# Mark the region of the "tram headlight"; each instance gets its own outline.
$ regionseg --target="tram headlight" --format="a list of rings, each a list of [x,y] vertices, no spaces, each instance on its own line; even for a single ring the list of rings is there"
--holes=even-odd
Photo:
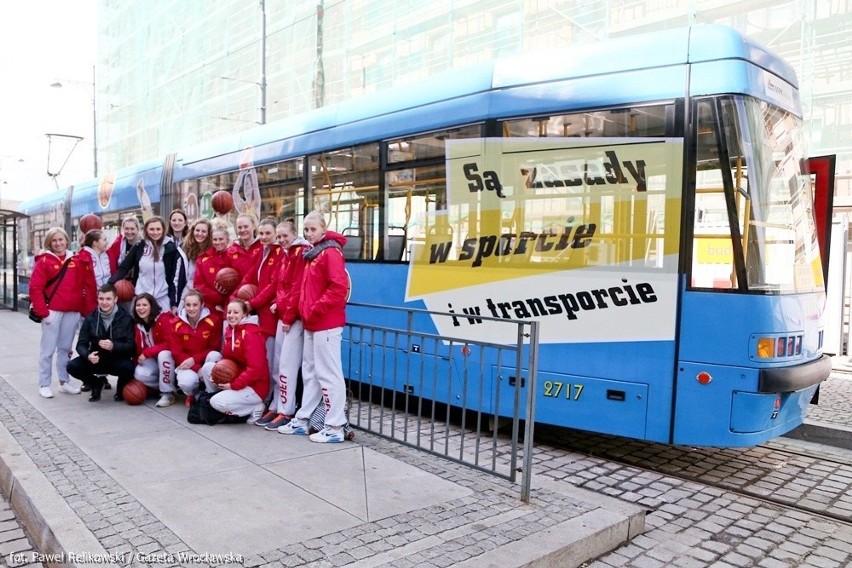
[[[757,344],[757,358],[773,358],[775,355],[775,347],[776,339],[767,337],[763,337],[758,339]]]

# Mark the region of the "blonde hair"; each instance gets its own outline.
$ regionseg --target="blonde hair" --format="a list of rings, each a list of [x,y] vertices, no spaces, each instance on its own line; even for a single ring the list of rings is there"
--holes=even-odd
[[[313,221],[317,222],[322,229],[326,229],[327,227],[325,218],[321,212],[317,210],[313,210],[305,216],[305,224],[309,221]]]
[[[58,234],[62,235],[66,240],[69,247],[71,242],[69,237],[67,233],[63,228],[59,227],[51,227],[47,231],[43,240],[43,250],[52,252],[50,244],[54,237]]]

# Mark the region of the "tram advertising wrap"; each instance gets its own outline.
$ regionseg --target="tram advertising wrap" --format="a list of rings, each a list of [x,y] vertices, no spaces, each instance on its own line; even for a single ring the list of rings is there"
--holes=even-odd
[[[429,310],[458,313],[454,318],[432,318],[440,333],[457,338],[512,343],[517,339],[512,329],[477,316],[540,321],[540,343],[635,341],[669,341],[675,338],[683,147],[681,139],[510,139],[488,138],[447,141],[447,208],[423,220],[429,231],[410,261],[406,300],[422,299]]]

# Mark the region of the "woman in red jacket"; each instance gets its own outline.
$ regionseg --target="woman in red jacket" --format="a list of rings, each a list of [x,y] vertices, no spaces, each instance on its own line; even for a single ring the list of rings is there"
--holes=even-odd
[[[306,262],[299,303],[299,312],[304,327],[303,388],[301,406],[293,420],[277,429],[281,434],[307,434],[308,420],[321,401],[326,409],[324,427],[320,432],[310,435],[310,441],[321,443],[342,443],[347,435],[344,429],[348,424],[346,416],[346,388],[341,359],[342,331],[346,321],[345,311],[349,286],[342,249],[346,241],[345,237],[327,229],[324,217],[316,210],[305,216],[305,235],[312,247],[303,253]]]
[[[83,247],[76,255],[80,263],[83,274],[82,291],[84,307],[83,311],[86,316],[98,307],[97,295],[100,287],[108,281],[111,275],[110,260],[107,252],[107,238],[104,232],[98,229],[87,232],[83,239]]]
[[[225,414],[239,416],[249,416],[248,424],[254,423],[261,415],[269,386],[269,379],[265,346],[265,335],[258,325],[256,316],[249,316],[249,307],[243,299],[234,299],[227,305],[227,319],[221,357],[235,362],[240,370],[238,376],[229,383],[221,384],[214,383],[211,376],[215,361],[210,361],[203,366],[201,372],[208,392],[217,392],[210,400],[211,407]]]
[[[273,353],[272,396],[268,410],[256,424],[270,431],[274,431],[291,420],[296,410],[296,393],[298,373],[302,363],[303,347],[303,329],[298,310],[298,304],[305,263],[303,252],[310,247],[310,243],[298,235],[294,219],[288,218],[277,226],[276,231],[278,242],[282,250],[282,260],[276,273],[273,284],[277,291],[275,302],[270,306],[270,310],[278,319]]]
[[[167,407],[175,402],[174,387],[174,363],[169,349],[168,339],[173,318],[170,312],[163,312],[153,296],[148,293],[142,293],[135,297],[132,316],[135,324],[136,364],[134,377],[150,388],[158,389],[161,395],[156,407]]]
[[[206,306],[212,311],[222,313],[228,301],[228,294],[220,293],[215,283],[216,276],[221,269],[229,266],[227,251],[230,236],[226,228],[222,227],[212,229],[212,246],[204,252],[197,258],[193,283],[194,288],[202,294]]]
[[[66,366],[71,354],[72,346],[84,309],[83,297],[81,293],[83,277],[79,261],[68,252],[69,238],[63,228],[53,227],[46,232],[43,243],[44,252],[36,257],[29,285],[30,300],[34,313],[42,319],[38,375],[39,393],[43,398],[53,398],[51,388],[52,376],[51,365],[56,354],[56,369],[59,380],[59,391],[68,394],[79,394],[81,389],[71,383]]]
[[[189,406],[198,387],[200,379],[198,374],[203,364],[208,361],[208,356],[214,355],[210,360],[219,360],[217,351],[221,348],[222,330],[221,319],[204,307],[202,295],[198,290],[191,290],[185,295],[183,307],[173,321],[168,341],[169,349],[174,365],[177,384],[186,396],[185,405]]]
[[[110,273],[116,272],[118,267],[127,255],[131,248],[140,241],[142,237],[140,224],[138,220],[135,216],[130,216],[123,219],[121,226],[121,230],[122,234],[118,236],[108,248],[107,253],[110,263]],[[135,283],[135,274],[130,274],[127,278]]]
[[[251,284],[257,286],[257,294],[248,300],[248,304],[251,311],[257,314],[260,328],[266,338],[266,348],[270,377],[278,369],[273,366],[274,344],[278,319],[271,309],[276,297],[276,284],[274,280],[282,259],[281,250],[276,241],[276,221],[272,218],[265,218],[258,226],[258,240],[261,244],[262,248],[254,267],[245,274],[240,285]],[[233,296],[239,291],[239,286]]]

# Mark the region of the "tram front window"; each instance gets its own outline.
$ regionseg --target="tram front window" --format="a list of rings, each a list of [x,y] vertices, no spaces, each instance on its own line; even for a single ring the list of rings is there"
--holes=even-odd
[[[782,109],[748,97],[727,97],[723,99],[707,99],[697,103],[696,188],[692,269],[692,285],[699,288],[736,289],[765,293],[787,293],[817,290],[822,287],[822,273],[814,223],[810,182],[800,169],[804,153],[801,120]]]

